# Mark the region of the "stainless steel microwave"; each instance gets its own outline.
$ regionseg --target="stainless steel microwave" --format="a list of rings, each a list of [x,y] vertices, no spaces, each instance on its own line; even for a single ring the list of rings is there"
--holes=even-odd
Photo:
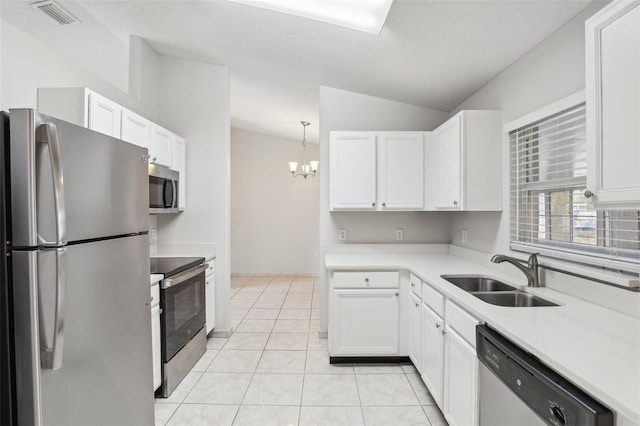
[[[149,172],[149,214],[179,213],[178,203],[179,173],[166,167],[153,164],[149,164],[148,168]]]

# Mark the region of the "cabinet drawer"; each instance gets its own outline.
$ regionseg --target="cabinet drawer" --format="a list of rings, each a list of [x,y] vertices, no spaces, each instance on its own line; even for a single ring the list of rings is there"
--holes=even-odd
[[[410,288],[412,292],[413,293],[419,298],[421,299],[422,295],[422,280],[413,274],[410,274]]]
[[[159,291],[160,287],[159,283],[155,283],[155,284],[151,286],[151,295],[150,304],[152,308],[159,305],[160,300]]]
[[[423,281],[422,286],[422,298],[424,303],[440,316],[444,318],[445,306],[445,300],[444,296],[427,283]]]
[[[453,329],[474,348],[476,347],[475,329],[476,325],[480,323],[480,321],[449,300],[446,300],[446,323]]]
[[[397,271],[373,272],[365,272],[334,272],[332,279],[332,284],[333,288],[397,288],[399,285],[399,274]]]

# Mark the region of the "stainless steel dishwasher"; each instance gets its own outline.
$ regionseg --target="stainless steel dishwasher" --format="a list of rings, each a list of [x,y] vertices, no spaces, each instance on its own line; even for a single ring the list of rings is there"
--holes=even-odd
[[[477,355],[480,361],[479,370],[479,426],[527,426],[546,425],[561,426],[568,425],[591,426],[613,426],[613,415],[610,410],[542,363],[538,359],[486,325],[478,325],[476,329],[477,347]]]

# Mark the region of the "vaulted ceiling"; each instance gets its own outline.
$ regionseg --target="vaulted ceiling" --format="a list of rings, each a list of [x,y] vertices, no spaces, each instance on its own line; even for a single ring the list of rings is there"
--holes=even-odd
[[[512,63],[585,8],[591,1],[504,0],[500,1],[463,0],[395,0],[380,36],[223,0],[196,1],[174,0],[152,1],[82,0],[58,2],[83,21],[63,28],[41,12],[29,7],[29,0],[2,0],[2,17],[117,85],[126,85],[127,75],[119,65],[128,61],[128,40],[131,35],[142,37],[159,53],[228,67],[231,75],[231,126],[290,139],[300,139],[300,120],[311,120],[310,139],[316,139],[318,119],[318,86],[324,85],[444,111],[449,111],[491,80]]]

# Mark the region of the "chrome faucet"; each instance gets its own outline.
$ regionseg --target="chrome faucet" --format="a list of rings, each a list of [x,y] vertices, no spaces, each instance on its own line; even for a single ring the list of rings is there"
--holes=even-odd
[[[522,271],[527,278],[529,287],[540,287],[537,254],[532,254],[529,258],[526,266],[523,265],[524,261],[511,257],[503,255],[494,255],[490,260],[495,263],[500,263],[506,261],[512,264]]]

